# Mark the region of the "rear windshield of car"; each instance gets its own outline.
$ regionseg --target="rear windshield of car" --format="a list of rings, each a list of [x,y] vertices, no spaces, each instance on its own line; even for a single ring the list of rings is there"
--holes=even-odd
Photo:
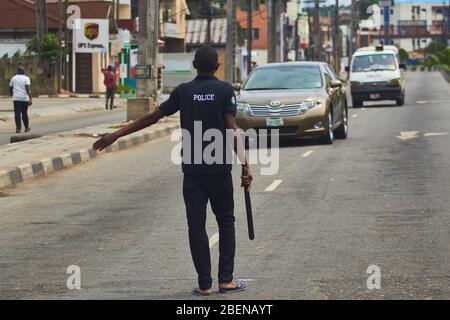
[[[353,63],[351,72],[357,72],[380,71],[396,71],[396,64],[394,54],[370,54],[366,55],[357,56],[353,57]]]
[[[272,67],[257,69],[250,75],[243,87],[243,90],[270,90],[309,89],[322,88],[322,78],[320,70],[318,66],[284,66],[282,67]]]

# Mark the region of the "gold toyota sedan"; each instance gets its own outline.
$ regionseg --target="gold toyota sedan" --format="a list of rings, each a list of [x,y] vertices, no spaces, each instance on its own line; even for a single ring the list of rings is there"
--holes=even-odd
[[[348,114],[346,94],[344,86],[330,66],[323,62],[290,62],[288,63],[272,63],[260,66],[254,69],[242,86],[238,84],[234,86],[238,93],[237,97],[238,109],[236,117],[237,125],[245,131],[251,128],[255,129],[259,132],[263,129],[278,129],[279,138],[317,137],[325,144],[332,144],[335,138],[346,139],[348,132]]]

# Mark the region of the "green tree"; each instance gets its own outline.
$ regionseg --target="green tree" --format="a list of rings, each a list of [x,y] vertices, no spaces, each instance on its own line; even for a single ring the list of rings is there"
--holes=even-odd
[[[450,68],[450,48],[446,48],[437,53],[437,55],[436,55],[438,60],[441,65],[445,65],[448,68]]]
[[[44,59],[50,62],[54,62],[59,58],[59,54],[60,42],[56,34],[52,33],[49,33],[44,36],[42,43],[42,48],[39,54],[38,47],[38,43],[35,35],[27,44],[27,49],[31,52],[39,55]]]
[[[22,53],[20,49],[18,49],[13,55],[12,57],[15,58],[20,58],[22,55]]]
[[[438,59],[434,56],[430,55],[431,56],[426,57],[424,61],[423,60],[423,65],[427,67],[435,66],[439,65],[439,63]]]
[[[401,48],[400,47],[399,54],[400,58],[400,62],[403,63],[409,58],[409,54],[408,53],[405,49]]]
[[[436,54],[441,51],[445,49],[447,46],[445,42],[441,40],[434,40],[425,48],[425,52],[431,54]]]

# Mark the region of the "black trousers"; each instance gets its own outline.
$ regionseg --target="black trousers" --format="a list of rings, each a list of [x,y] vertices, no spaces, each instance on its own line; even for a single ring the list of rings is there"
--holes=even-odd
[[[107,88],[106,91],[106,108],[108,108],[108,104],[109,102],[109,107],[112,111],[113,107],[114,97],[115,93],[115,89],[113,88]]]
[[[14,107],[16,130],[21,130],[21,122],[23,121],[25,128],[29,128],[28,108],[28,102],[26,101],[13,101]]]
[[[219,283],[227,283],[233,280],[234,261],[235,251],[235,241],[233,185],[231,173],[216,175],[197,175],[185,174],[183,184],[183,194],[186,207],[189,235],[190,248],[193,260],[198,276],[198,282],[201,289],[209,289],[212,285],[209,240],[205,229],[207,204],[209,199],[212,210],[215,215],[219,228],[219,266],[218,277]]]

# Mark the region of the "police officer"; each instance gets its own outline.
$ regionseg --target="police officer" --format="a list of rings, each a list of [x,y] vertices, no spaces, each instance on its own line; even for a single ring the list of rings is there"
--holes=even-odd
[[[203,47],[197,50],[193,64],[197,71],[198,75],[193,81],[179,85],[171,94],[168,100],[161,104],[157,110],[145,116],[117,131],[103,137],[94,144],[93,149],[102,150],[121,137],[152,125],[159,121],[162,117],[171,115],[180,110],[181,128],[190,134],[183,136],[182,170],[184,174],[183,187],[183,193],[188,223],[190,248],[195,268],[198,274],[198,287],[191,292],[200,295],[211,295],[212,282],[209,243],[205,228],[207,204],[209,200],[219,226],[219,270],[218,274],[219,292],[223,293],[243,291],[247,288],[245,282],[233,280],[233,275],[235,251],[235,226],[233,188],[231,173],[232,164],[230,162],[228,148],[233,147],[248,172],[247,176],[241,176],[241,184],[246,190],[250,189],[252,178],[252,172],[249,167],[244,153],[238,151],[243,149],[242,140],[238,133],[235,119],[236,109],[236,101],[233,88],[230,84],[219,80],[213,75],[219,68],[217,52],[213,48]],[[209,128],[221,132],[223,139],[217,140],[222,142],[222,152],[216,152],[217,157],[213,163],[202,158],[206,146],[202,139],[200,148],[194,144],[200,140],[195,135],[199,133],[203,135]],[[233,146],[226,145],[226,130],[234,132]],[[195,161],[200,154],[201,161]]]

